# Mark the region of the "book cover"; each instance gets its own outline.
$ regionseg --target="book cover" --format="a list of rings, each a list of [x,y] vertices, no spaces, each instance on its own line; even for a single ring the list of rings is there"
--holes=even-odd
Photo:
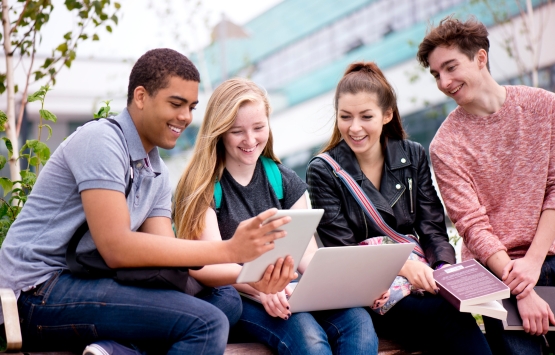
[[[519,314],[517,306],[517,302],[515,296],[511,295],[510,299],[503,299],[501,302],[503,306],[507,311],[508,313],[507,317],[505,321],[503,321],[504,329],[509,330],[523,330],[522,320]],[[548,303],[552,311],[555,312],[555,287],[543,286],[536,286],[534,289],[541,298]],[[555,331],[555,325],[550,324],[549,331]]]
[[[511,297],[510,296],[510,289],[494,275],[473,258],[461,263],[442,268],[433,272],[434,278],[440,290],[439,294],[452,304],[456,308],[463,312],[468,312],[480,314],[485,314],[496,318],[505,319],[506,313],[497,305],[489,302]]]

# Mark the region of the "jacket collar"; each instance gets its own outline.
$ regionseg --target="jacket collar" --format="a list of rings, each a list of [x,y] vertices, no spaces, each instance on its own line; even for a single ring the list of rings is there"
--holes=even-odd
[[[355,155],[345,141],[341,141],[336,147],[329,151],[329,153],[345,171],[349,173],[358,183],[377,209],[394,217],[392,206],[398,200],[400,195],[404,192],[405,188],[404,184],[395,176],[394,171],[411,165],[408,152],[404,148],[401,140],[392,139],[388,139],[385,151],[384,166],[381,182],[381,191],[377,190],[364,175],[357,160]],[[401,188],[389,188],[389,185],[396,186],[399,184]]]

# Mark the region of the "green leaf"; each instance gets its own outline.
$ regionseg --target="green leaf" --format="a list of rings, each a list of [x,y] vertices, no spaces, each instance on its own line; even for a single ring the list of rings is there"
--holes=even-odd
[[[8,151],[8,159],[11,159],[13,155],[13,147],[11,141],[6,137],[2,137],[2,140],[4,140],[6,147]]]
[[[117,2],[116,3],[115,1],[114,6],[116,9],[120,9],[121,8],[121,4]]]
[[[38,165],[38,162],[34,163],[34,158],[40,159],[40,161],[44,166],[50,157],[50,150],[48,146],[44,143],[40,141],[36,140],[28,140],[26,144],[27,146],[33,150],[33,151],[37,156],[31,158],[31,165]]]
[[[3,190],[4,192],[3,196],[5,197],[8,193],[12,191],[13,186],[13,182],[9,179],[5,177],[0,177],[0,186]]]
[[[40,127],[46,127],[48,129],[49,133],[47,138],[45,139],[48,140],[51,138],[53,131],[50,125],[46,124],[42,124],[44,125],[40,125]]]
[[[70,39],[71,41],[72,34],[71,30],[70,32],[68,32],[63,36],[64,38],[65,39],[69,41]]]
[[[32,186],[35,184],[37,177],[35,173],[27,170],[24,170],[20,172],[20,174],[22,179],[22,183],[25,185]]]
[[[47,93],[42,89],[28,96],[27,101],[28,102],[33,102],[39,100],[41,100],[45,97],[43,96]]]
[[[109,33],[112,33],[112,27],[109,25],[108,26],[107,24],[106,29]]]
[[[99,36],[97,34],[93,34],[93,36],[92,40],[94,41],[98,41],[99,40]]]
[[[19,87],[16,83],[14,86],[14,93],[18,93],[19,89]]]
[[[2,169],[5,165],[7,161],[6,157],[2,155],[0,155],[0,169]]]
[[[53,122],[57,122],[57,118],[54,114],[47,110],[41,109],[39,111],[40,116],[44,119]]]
[[[63,43],[59,45],[56,49],[58,51],[62,53],[63,54],[67,52],[68,48],[68,47],[67,43]]]
[[[29,163],[31,166],[35,166],[35,167],[39,165],[40,164],[40,160],[38,156],[34,156],[29,159]]]
[[[2,218],[7,215],[9,206],[5,201],[0,201],[0,218]]]
[[[8,119],[6,114],[2,111],[0,109],[0,131],[5,131],[5,125]]]

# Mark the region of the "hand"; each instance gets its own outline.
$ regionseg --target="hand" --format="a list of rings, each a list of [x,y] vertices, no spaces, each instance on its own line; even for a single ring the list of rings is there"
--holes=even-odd
[[[265,309],[268,314],[273,317],[279,317],[286,320],[291,316],[291,312],[289,310],[289,304],[286,298],[293,292],[288,286],[282,291],[274,294],[270,294],[260,293],[259,297],[261,302]]]
[[[269,265],[264,274],[261,280],[253,283],[249,283],[249,285],[258,291],[263,293],[270,294],[276,293],[282,291],[290,282],[298,277],[298,276],[294,269],[294,261],[291,256],[287,256],[285,259],[279,258],[275,265]]]
[[[506,285],[510,288],[512,294],[516,295],[517,300],[527,297],[537,283],[541,270],[543,260],[534,260],[525,256],[523,258],[512,260],[503,268],[502,279]]]
[[[272,208],[250,219],[241,222],[232,238],[226,242],[230,248],[231,258],[230,262],[247,262],[252,260],[264,253],[274,248],[273,240],[286,236],[286,232],[277,229],[291,220],[288,216],[277,219],[263,225],[262,224],[265,220],[273,216],[278,209]]]
[[[381,295],[378,299],[376,299],[371,307],[372,309],[376,309],[382,307],[388,300],[390,295],[390,291],[388,289],[386,292]]]
[[[520,315],[523,321],[524,331],[532,335],[544,335],[548,332],[549,323],[555,325],[555,316],[547,303],[533,290],[526,296],[516,301]]]
[[[438,289],[436,285],[435,281],[433,277],[433,271],[430,267],[423,263],[419,261],[413,260],[407,260],[399,273],[399,275],[404,277],[408,279],[412,286],[417,289],[423,289],[431,293],[436,294]]]

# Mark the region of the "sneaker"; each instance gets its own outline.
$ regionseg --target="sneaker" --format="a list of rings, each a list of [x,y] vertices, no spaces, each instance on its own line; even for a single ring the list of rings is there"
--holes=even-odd
[[[135,350],[122,345],[114,341],[107,340],[103,340],[89,345],[86,347],[82,355],[140,355],[141,353]]]

